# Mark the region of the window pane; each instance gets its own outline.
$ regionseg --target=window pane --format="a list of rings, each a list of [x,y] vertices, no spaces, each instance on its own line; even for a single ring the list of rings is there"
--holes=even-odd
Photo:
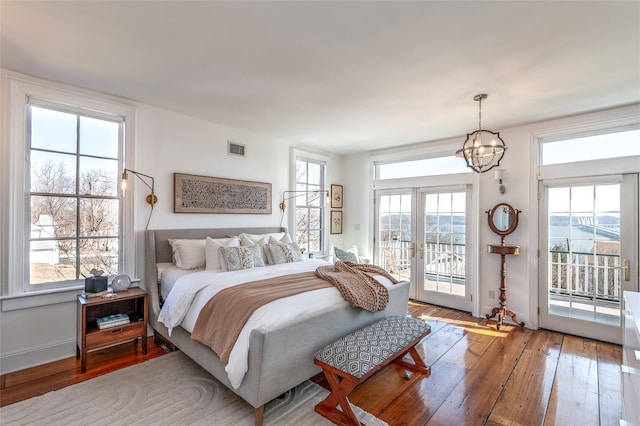
[[[549,213],[564,212],[569,212],[570,202],[570,188],[549,188],[548,194],[549,198]]]
[[[58,240],[45,240],[43,241],[30,241],[30,284],[40,284],[54,281],[59,282],[59,281],[76,280],[75,256],[70,257],[66,251],[74,252],[73,244],[67,241],[62,248]]]
[[[640,155],[640,129],[635,130],[578,138],[554,142],[542,143],[542,165],[548,165],[602,159]]]
[[[31,147],[74,153],[77,151],[77,115],[32,106],[31,109]]]
[[[60,154],[34,150],[31,153],[31,180],[30,184],[31,192],[37,192],[67,194],[72,194],[76,192],[76,157],[73,155]]]
[[[458,173],[468,173],[472,171],[466,165],[465,161],[453,155],[447,156],[417,160],[376,165],[378,178],[379,180],[388,179],[427,176],[431,176]]]
[[[86,198],[80,200],[80,236],[108,236],[117,237],[119,227],[118,218],[119,200],[112,199]]]
[[[80,272],[87,276],[91,275],[90,270],[95,269],[105,272],[103,275],[116,275],[118,272],[118,238],[103,238],[99,239],[80,239]]]
[[[76,234],[76,198],[47,196],[31,196],[31,229],[30,231],[32,239],[56,237],[61,238],[74,237]]]
[[[321,251],[321,235],[320,231],[310,231],[309,234],[309,250],[313,252]]]
[[[118,158],[119,133],[119,123],[86,117],[80,117],[80,154],[90,155],[114,158]]]
[[[117,196],[118,187],[117,182],[119,172],[117,160],[111,160],[99,159],[91,157],[80,157],[80,195],[87,195]]]

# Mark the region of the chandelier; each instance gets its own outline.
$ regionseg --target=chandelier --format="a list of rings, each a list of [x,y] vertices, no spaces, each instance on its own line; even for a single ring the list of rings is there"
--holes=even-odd
[[[481,173],[488,171],[497,166],[498,166],[507,148],[499,133],[487,130],[483,130],[481,126],[481,110],[482,100],[487,98],[488,94],[477,94],[473,99],[479,103],[479,123],[478,130],[468,134],[462,148],[456,151],[456,156],[465,159],[467,166],[471,168],[474,172]]]

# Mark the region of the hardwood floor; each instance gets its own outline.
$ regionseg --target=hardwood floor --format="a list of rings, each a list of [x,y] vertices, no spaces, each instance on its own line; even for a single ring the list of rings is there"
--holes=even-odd
[[[393,425],[618,425],[621,412],[621,373],[622,350],[620,346],[542,330],[537,331],[508,326],[497,332],[494,323],[454,310],[426,304],[411,302],[408,310],[413,316],[427,320],[433,329],[417,348],[431,368],[431,376],[409,375],[394,365],[385,368],[353,391],[350,396],[350,401]],[[150,340],[148,354],[143,356],[135,345],[122,345],[89,355],[87,374],[80,374],[80,364],[74,357],[2,376],[2,388],[0,392],[0,407],[5,405],[98,376],[164,354],[163,350]],[[323,376],[318,375],[313,379],[326,387]]]
[[[75,356],[50,363],[7,374],[1,376],[0,401],[0,407],[52,391],[102,375],[122,368],[148,360],[165,354],[164,349],[154,344],[152,336],[148,341],[147,355],[141,355],[140,343],[135,343],[124,344],[92,352],[88,356],[86,373],[80,373],[80,360],[76,360]]]

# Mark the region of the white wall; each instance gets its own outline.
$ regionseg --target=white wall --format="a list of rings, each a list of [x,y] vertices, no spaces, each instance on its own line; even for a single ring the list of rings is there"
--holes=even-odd
[[[278,206],[283,191],[289,188],[290,152],[291,145],[245,131],[226,127],[144,104],[137,105],[135,164],[126,163],[126,167],[154,177],[158,201],[149,225],[149,229],[172,228],[227,227],[280,226],[281,214]],[[49,296],[55,303],[31,307],[33,298],[2,298],[0,317],[0,373],[5,373],[75,355],[76,337],[76,291]],[[272,183],[272,215],[173,214],[173,172],[266,182]],[[130,175],[129,181],[134,201],[136,275],[143,279],[144,253],[143,233],[149,210],[145,198],[149,191],[143,184],[133,182],[137,179]],[[328,182],[339,183],[342,179],[342,157],[329,154]],[[246,157],[240,157],[227,154],[227,140],[246,145]],[[10,242],[3,238],[2,252],[10,250]],[[3,136],[3,156],[7,151],[8,139]],[[331,239],[339,244],[341,235]],[[2,280],[6,280],[6,271],[2,271]],[[8,182],[8,176],[3,176],[2,182]],[[4,204],[3,215],[9,210]]]
[[[478,315],[490,314],[491,308],[498,306],[500,275],[500,255],[487,253],[486,245],[500,243],[500,238],[491,231],[487,224],[487,211],[500,202],[505,202],[522,211],[519,218],[519,226],[512,234],[506,237],[506,243],[521,246],[520,256],[507,256],[507,307],[515,311],[521,321],[525,321],[527,327],[537,328],[537,268],[538,230],[536,165],[537,160],[534,146],[534,135],[542,132],[575,130],[595,122],[615,121],[617,116],[626,116],[631,112],[637,115],[639,106],[635,105],[559,119],[536,123],[505,129],[498,129],[508,148],[499,168],[504,170],[505,194],[499,194],[493,171],[477,175],[475,181],[479,210],[478,215],[479,234],[478,297]],[[402,150],[416,152],[429,150],[435,142],[431,142],[389,150],[348,156],[345,160],[345,180],[352,190],[345,189],[345,227],[344,246],[355,244],[371,258],[372,253],[373,217],[373,192],[371,188],[371,157],[391,153],[396,156]],[[459,137],[436,142],[440,145],[450,144],[458,149],[464,141],[464,135]],[[489,299],[488,290],[495,290],[496,299]],[[355,229],[358,224],[360,229]]]

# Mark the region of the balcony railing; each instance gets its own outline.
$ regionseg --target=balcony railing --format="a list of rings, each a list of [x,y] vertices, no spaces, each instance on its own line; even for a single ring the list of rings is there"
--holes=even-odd
[[[425,275],[429,278],[448,281],[463,281],[465,276],[465,244],[438,243],[426,243],[424,246],[424,261]],[[409,275],[410,261],[412,246],[411,241],[390,240],[380,242],[379,262],[381,267],[393,274],[406,279]]]
[[[616,254],[596,254],[590,253],[550,250],[550,293],[555,294],[579,296],[611,301],[620,301],[621,268],[620,255]]]

